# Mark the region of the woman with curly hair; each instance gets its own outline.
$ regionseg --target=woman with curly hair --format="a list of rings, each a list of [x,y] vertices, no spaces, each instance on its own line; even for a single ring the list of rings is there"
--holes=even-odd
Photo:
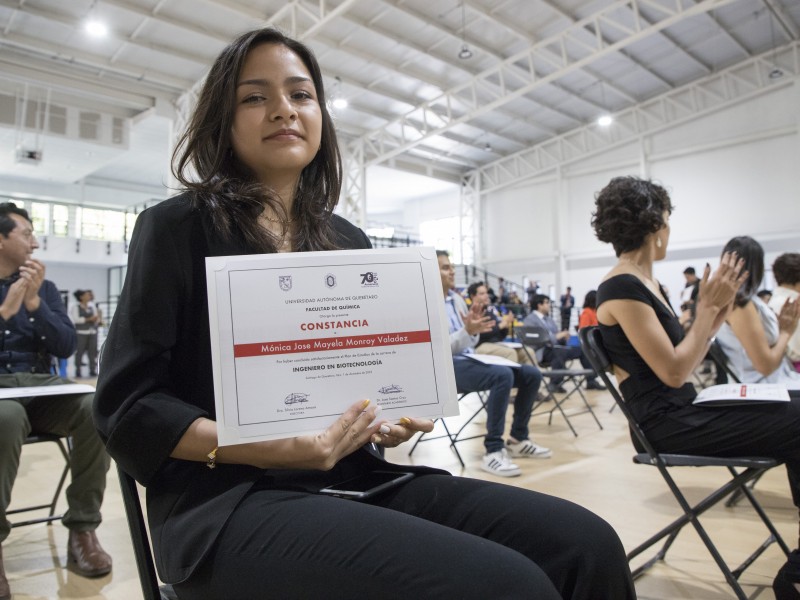
[[[717,339],[729,360],[732,368],[741,382],[785,383],[791,387],[800,388],[800,376],[786,356],[789,341],[797,328],[799,303],[792,301],[784,303],[778,315],[756,294],[764,275],[764,252],[762,246],[750,236],[739,236],[731,239],[726,245],[722,252],[734,252],[743,259],[749,275],[737,293],[732,310],[717,335]]]
[[[794,503],[800,508],[800,396],[792,395],[791,401],[777,405],[703,408],[692,404],[697,392],[687,379],[706,355],[713,337],[731,312],[737,292],[748,278],[744,260],[734,252],[724,252],[719,266],[712,275],[710,266],[706,266],[701,280],[694,323],[685,334],[660,284],[653,276],[653,263],[665,258],[670,234],[669,218],[673,208],[667,190],[653,182],[633,177],[617,177],[597,194],[592,224],[599,240],[613,244],[618,261],[599,285],[597,315],[603,340],[613,364],[620,389],[634,417],[658,451],[716,456],[769,456],[785,461]],[[795,549],[776,577],[774,587],[778,600],[800,599],[795,583],[800,581],[800,553]]]
[[[359,398],[319,434],[218,447],[205,272],[206,256],[370,248],[369,240],[361,230],[333,213],[340,194],[342,171],[334,126],[327,111],[320,67],[309,48],[270,28],[245,33],[224,49],[211,68],[185,135],[176,151],[176,175],[187,191],[139,214],[132,238],[126,280],[105,347],[95,403],[95,421],[107,448],[119,465],[147,488],[148,515],[158,573],[184,599],[343,598],[630,598],[635,596],[622,545],[611,527],[592,513],[566,501],[516,487],[461,477],[427,467],[394,465],[384,460],[377,447],[393,447],[434,426],[429,420],[405,417],[394,423],[380,418],[375,403]],[[367,501],[346,500],[317,493],[324,487],[373,471],[412,471],[415,477]]]

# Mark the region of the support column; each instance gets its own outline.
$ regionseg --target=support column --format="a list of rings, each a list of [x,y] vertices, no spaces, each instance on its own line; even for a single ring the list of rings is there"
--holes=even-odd
[[[565,189],[567,184],[563,176],[561,165],[558,165],[556,169],[556,191],[553,210],[554,220],[553,226],[554,236],[554,249],[556,253],[555,278],[555,286],[557,295],[565,288],[567,279],[566,254],[564,246],[564,241],[566,237],[564,229],[569,218],[568,209],[568,191]]]
[[[464,264],[485,264],[486,251],[481,242],[483,238],[482,229],[484,220],[479,218],[481,208],[479,182],[479,173],[476,169],[469,172],[462,178],[460,191],[459,250],[459,263]]]
[[[342,195],[339,202],[338,210],[341,215],[363,229],[366,225],[366,166],[364,162],[364,145],[363,140],[357,140],[343,148],[343,184]]]

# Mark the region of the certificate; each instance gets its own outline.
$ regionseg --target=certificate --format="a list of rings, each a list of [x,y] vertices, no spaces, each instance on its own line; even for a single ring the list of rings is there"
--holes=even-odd
[[[0,389],[0,399],[59,395],[82,394],[95,392],[95,387],[85,384],[70,383],[47,386],[14,387]]]
[[[214,386],[219,445],[225,445],[290,437],[323,431],[357,400],[370,399],[384,409],[380,417],[392,421],[404,416],[434,418],[459,414],[440,275],[434,249],[425,247],[214,257],[206,259]]]
[[[790,402],[790,397],[786,384],[744,383],[724,384],[711,386],[701,390],[693,401],[694,405],[725,407],[770,403]]]

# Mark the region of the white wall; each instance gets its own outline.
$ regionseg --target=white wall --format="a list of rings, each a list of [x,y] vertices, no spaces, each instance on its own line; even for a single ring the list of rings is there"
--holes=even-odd
[[[454,185],[450,189],[425,196],[412,198],[402,204],[402,220],[399,224],[407,230],[415,231],[419,236],[419,222],[450,217],[459,214],[459,191],[458,186]]]
[[[559,290],[570,284],[580,305],[586,292],[595,287],[614,262],[613,250],[595,239],[590,223],[595,194],[614,176],[625,175],[648,176],[666,186],[676,207],[671,219],[671,238],[667,259],[656,266],[655,274],[668,288],[675,304],[683,282],[682,269],[692,264],[699,272],[706,261],[716,264],[723,244],[734,235],[751,235],[763,244],[767,253],[767,267],[783,251],[800,251],[800,87],[797,80],[792,84],[703,118],[660,132],[594,157],[561,166],[559,170],[485,195],[481,200],[482,225],[484,234],[483,259],[477,261],[491,271],[515,279],[530,275]]]
[[[38,239],[40,246],[32,255],[44,263],[46,268],[46,278],[53,281],[59,290],[66,290],[70,292],[69,300],[71,304],[74,300],[72,293],[77,289],[93,289],[96,301],[103,302],[108,301],[108,268],[125,265],[128,261],[123,242],[106,242],[82,239],[78,245],[76,239],[51,236],[45,236]]]

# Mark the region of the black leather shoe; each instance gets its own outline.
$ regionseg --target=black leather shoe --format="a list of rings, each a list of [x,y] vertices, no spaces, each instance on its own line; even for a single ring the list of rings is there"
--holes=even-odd
[[[10,587],[4,571],[2,552],[2,547],[0,544],[0,600],[10,600],[11,596]]]
[[[108,574],[112,568],[112,559],[101,547],[94,531],[88,531],[82,532],[70,531],[68,540],[67,559],[67,568],[73,572],[85,577],[99,577]]]
[[[586,390],[606,390],[607,388],[603,383],[595,380],[589,380],[586,384]]]
[[[557,385],[549,384],[548,386],[548,390],[552,393],[556,393],[565,394],[567,393],[565,389],[561,384]]]

